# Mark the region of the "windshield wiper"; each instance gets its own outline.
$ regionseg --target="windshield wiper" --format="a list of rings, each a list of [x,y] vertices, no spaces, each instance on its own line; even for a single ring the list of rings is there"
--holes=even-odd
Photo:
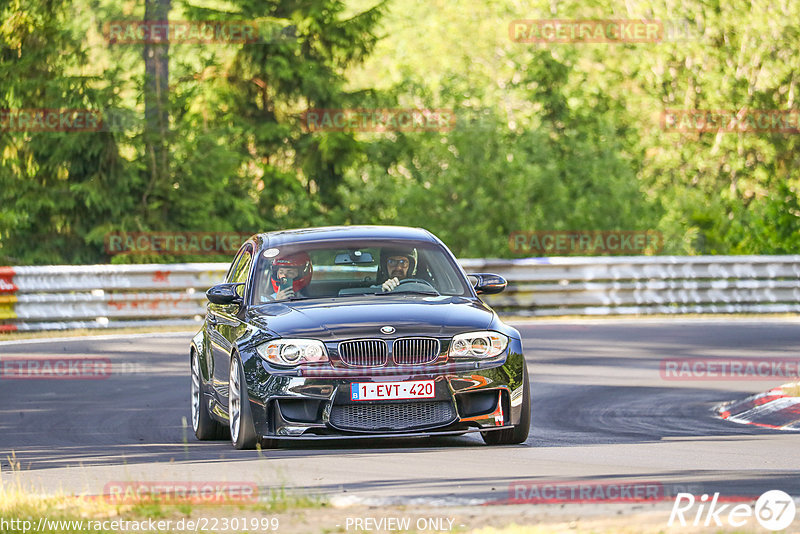
[[[362,292],[352,292],[344,293],[336,295],[337,298],[341,297],[360,296],[368,295],[372,295],[376,294],[374,290],[366,290]]]
[[[372,296],[385,295],[416,294],[430,296],[440,296],[440,292],[432,291],[412,290],[404,291],[384,292],[379,290],[378,291],[372,290],[365,291],[356,293],[346,293],[338,295],[338,298],[346,297],[361,296],[374,295]]]
[[[286,303],[292,301],[306,300],[313,299],[319,297],[311,297],[295,296],[286,299],[278,300],[272,300],[265,302],[259,302],[254,304],[254,306],[264,306],[279,303]]]
[[[437,291],[407,290],[403,290],[405,291],[401,291],[379,292],[374,294],[379,295],[390,295],[411,294],[415,294],[433,296],[441,296]]]

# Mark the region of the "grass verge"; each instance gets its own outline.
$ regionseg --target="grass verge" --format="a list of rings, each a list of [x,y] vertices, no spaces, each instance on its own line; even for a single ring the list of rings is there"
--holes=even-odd
[[[293,530],[281,528],[281,523],[286,524],[288,518],[301,518],[309,511],[326,507],[327,501],[314,496],[291,493],[282,488],[262,495],[258,500],[245,502],[225,501],[216,502],[162,501],[156,497],[124,502],[113,501],[105,496],[47,495],[35,494],[3,483],[0,477],[0,534],[46,534],[128,532],[179,532],[192,531],[215,532],[288,532]]]

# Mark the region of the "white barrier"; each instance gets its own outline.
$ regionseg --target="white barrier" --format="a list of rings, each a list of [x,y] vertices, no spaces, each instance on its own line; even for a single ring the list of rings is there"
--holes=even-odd
[[[205,313],[206,301],[204,292],[211,286],[222,281],[229,265],[221,263],[201,263],[195,264],[113,265],[21,267],[0,267],[0,331],[56,330],[159,325],[172,326],[200,324]]]
[[[524,316],[637,314],[726,313],[776,313],[800,311],[800,255],[780,256],[689,256],[570,257],[536,258],[521,260],[462,260],[461,264],[467,272],[494,272],[509,279],[509,286],[504,293],[487,297],[486,301],[495,308]]]
[[[781,256],[707,256],[563,257],[504,260],[460,259],[465,272],[495,272],[509,280],[509,288],[501,294],[485,296],[485,301],[496,309],[517,315],[528,316],[682,313],[800,312],[800,255]],[[218,263],[199,264],[0,267],[0,332],[34,330],[199,324],[205,312],[205,289],[223,280],[228,264]]]

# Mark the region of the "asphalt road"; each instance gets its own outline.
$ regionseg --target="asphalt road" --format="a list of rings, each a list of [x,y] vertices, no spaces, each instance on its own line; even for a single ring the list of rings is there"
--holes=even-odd
[[[797,433],[755,428],[715,419],[711,406],[779,385],[787,380],[664,380],[658,368],[664,358],[746,357],[755,358],[799,358],[800,321],[779,319],[721,320],[684,319],[651,321],[564,321],[516,323],[523,335],[532,387],[533,424],[528,442],[520,446],[486,447],[477,435],[419,440],[325,442],[265,451],[236,451],[226,442],[198,442],[182,421],[189,418],[189,333],[0,343],[2,359],[23,359],[43,356],[107,358],[111,362],[112,376],[98,380],[27,380],[0,378],[0,457],[4,481],[14,480],[33,490],[100,493],[110,481],[247,481],[264,488],[283,487],[370,503],[476,503],[508,499],[510,484],[561,480],[591,483],[649,481],[698,493],[718,491],[725,495],[757,495],[774,488],[800,497],[800,457]]]

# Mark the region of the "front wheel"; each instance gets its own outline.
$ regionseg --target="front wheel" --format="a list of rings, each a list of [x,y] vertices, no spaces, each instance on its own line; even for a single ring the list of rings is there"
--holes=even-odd
[[[483,432],[481,434],[484,441],[487,445],[496,445],[519,444],[526,441],[530,430],[530,391],[527,367],[525,365],[523,379],[523,389],[522,394],[523,398],[520,423],[512,428],[503,430]]]
[[[216,440],[225,439],[227,430],[224,426],[213,419],[209,413],[207,399],[202,386],[202,378],[200,372],[198,356],[193,350],[191,356],[191,417],[193,430],[196,436],[200,440]]]
[[[229,405],[228,409],[230,434],[233,446],[237,449],[254,449],[259,439],[256,434],[250,409],[250,403],[245,384],[244,374],[238,356],[232,356],[231,361],[229,379]]]

